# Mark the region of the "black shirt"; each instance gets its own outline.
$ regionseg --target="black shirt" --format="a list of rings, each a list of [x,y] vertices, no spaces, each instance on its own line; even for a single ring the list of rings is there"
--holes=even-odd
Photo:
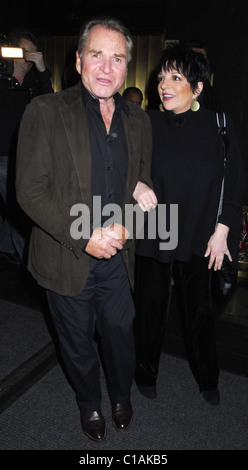
[[[102,208],[108,204],[116,204],[122,208],[124,202],[128,164],[128,153],[126,139],[121,117],[121,112],[123,109],[125,113],[129,114],[129,109],[125,101],[118,92],[114,95],[115,105],[115,110],[113,116],[109,133],[107,134],[105,125],[100,112],[100,104],[98,99],[91,96],[82,84],[82,94],[88,123],[91,149],[92,179],[92,196],[101,196],[101,215],[102,213]],[[101,217],[101,225],[112,216],[112,212]],[[93,207],[97,207],[96,203]]]
[[[215,229],[217,214],[224,171],[224,158],[222,137],[219,135],[215,113],[202,107],[196,112],[188,111],[179,115],[175,115],[170,111],[149,111],[153,132],[153,155],[151,175],[159,204],[167,205],[166,222],[170,233],[169,207],[173,204],[178,205],[178,243],[174,249],[167,248],[161,249],[160,238],[159,233],[155,240],[146,238],[137,242],[137,254],[154,258],[162,262],[170,262],[174,260],[188,261],[193,254],[204,256],[208,241]],[[242,202],[244,187],[244,171],[237,138],[231,118],[227,115],[227,132],[229,143],[225,176],[225,186],[223,208],[219,222],[231,228],[228,237],[228,246],[234,261],[237,262],[237,252],[241,226]],[[176,231],[169,234],[173,237],[177,236]]]

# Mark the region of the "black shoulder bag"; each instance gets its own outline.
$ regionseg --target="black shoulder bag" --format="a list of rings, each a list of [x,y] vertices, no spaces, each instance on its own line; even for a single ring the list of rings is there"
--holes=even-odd
[[[212,270],[212,277],[211,286],[212,298],[213,304],[219,307],[224,305],[230,298],[235,289],[237,283],[238,273],[238,269],[232,266],[225,254],[221,269],[216,271]],[[222,212],[223,199],[224,191],[224,184],[226,164],[226,157],[229,145],[226,126],[226,118],[225,113],[216,113],[216,117],[217,123],[219,129],[219,133],[222,137],[224,149],[224,171],[222,183],[220,199],[217,217],[216,224],[217,225],[219,217]]]

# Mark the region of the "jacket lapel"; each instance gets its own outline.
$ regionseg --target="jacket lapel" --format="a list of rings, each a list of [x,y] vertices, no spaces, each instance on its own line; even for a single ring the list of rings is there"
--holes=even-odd
[[[90,208],[92,204],[91,199],[91,154],[89,136],[88,126],[83,104],[81,92],[81,88],[79,86],[72,89],[73,93],[71,101],[65,104],[60,111],[66,134],[71,151],[71,155],[74,163],[77,176],[77,181],[82,197],[82,202]]]

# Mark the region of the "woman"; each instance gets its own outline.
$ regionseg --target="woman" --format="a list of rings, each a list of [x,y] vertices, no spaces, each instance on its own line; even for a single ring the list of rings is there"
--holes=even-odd
[[[244,172],[232,121],[227,116],[227,131],[229,143],[225,176],[225,189],[222,213],[216,227],[216,220],[220,196],[224,165],[223,140],[218,130],[215,112],[199,106],[200,97],[204,91],[204,85],[209,76],[209,67],[207,59],[203,54],[178,45],[170,45],[164,52],[158,77],[158,93],[165,111],[149,111],[153,132],[153,150],[152,177],[154,188],[159,204],[165,204],[168,210],[171,204],[178,205],[178,242],[175,249],[161,249],[159,234],[153,240],[146,235],[144,240],[139,240],[136,250],[136,276],[135,293],[136,315],[135,328],[137,359],[136,382],[141,393],[149,398],[156,398],[156,386],[161,348],[170,300],[172,277],[180,306],[179,311],[185,347],[189,364],[203,398],[213,405],[220,404],[220,394],[218,388],[219,369],[215,333],[214,318],[211,306],[210,285],[211,271],[220,269],[225,255],[233,265],[237,265],[237,251],[240,231],[242,200],[244,184]]]

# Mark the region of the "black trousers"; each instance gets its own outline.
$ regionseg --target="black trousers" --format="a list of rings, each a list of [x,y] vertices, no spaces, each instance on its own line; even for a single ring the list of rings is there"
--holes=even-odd
[[[111,403],[121,403],[130,399],[130,391],[134,376],[135,366],[135,355],[133,331],[134,306],[126,271],[120,253],[108,260],[93,260],[88,278],[84,289],[78,296],[72,297],[63,296],[51,291],[47,291],[48,302],[55,327],[59,339],[61,354],[71,383],[76,393],[76,400],[81,411],[85,412],[99,410],[101,405],[100,366],[99,356],[94,339],[96,329],[101,339],[101,347],[106,375],[108,391]]]
[[[169,310],[171,294],[171,282],[173,277],[185,348],[189,365],[200,390],[212,390],[217,388],[218,382],[219,370],[213,311],[211,305],[210,285],[211,279],[211,271],[207,268],[207,259],[195,256],[188,262],[161,263],[151,258],[136,255],[135,289],[134,296],[136,311],[136,316],[134,325],[137,361],[135,378],[138,385],[149,386],[155,385],[158,374],[162,344]]]

